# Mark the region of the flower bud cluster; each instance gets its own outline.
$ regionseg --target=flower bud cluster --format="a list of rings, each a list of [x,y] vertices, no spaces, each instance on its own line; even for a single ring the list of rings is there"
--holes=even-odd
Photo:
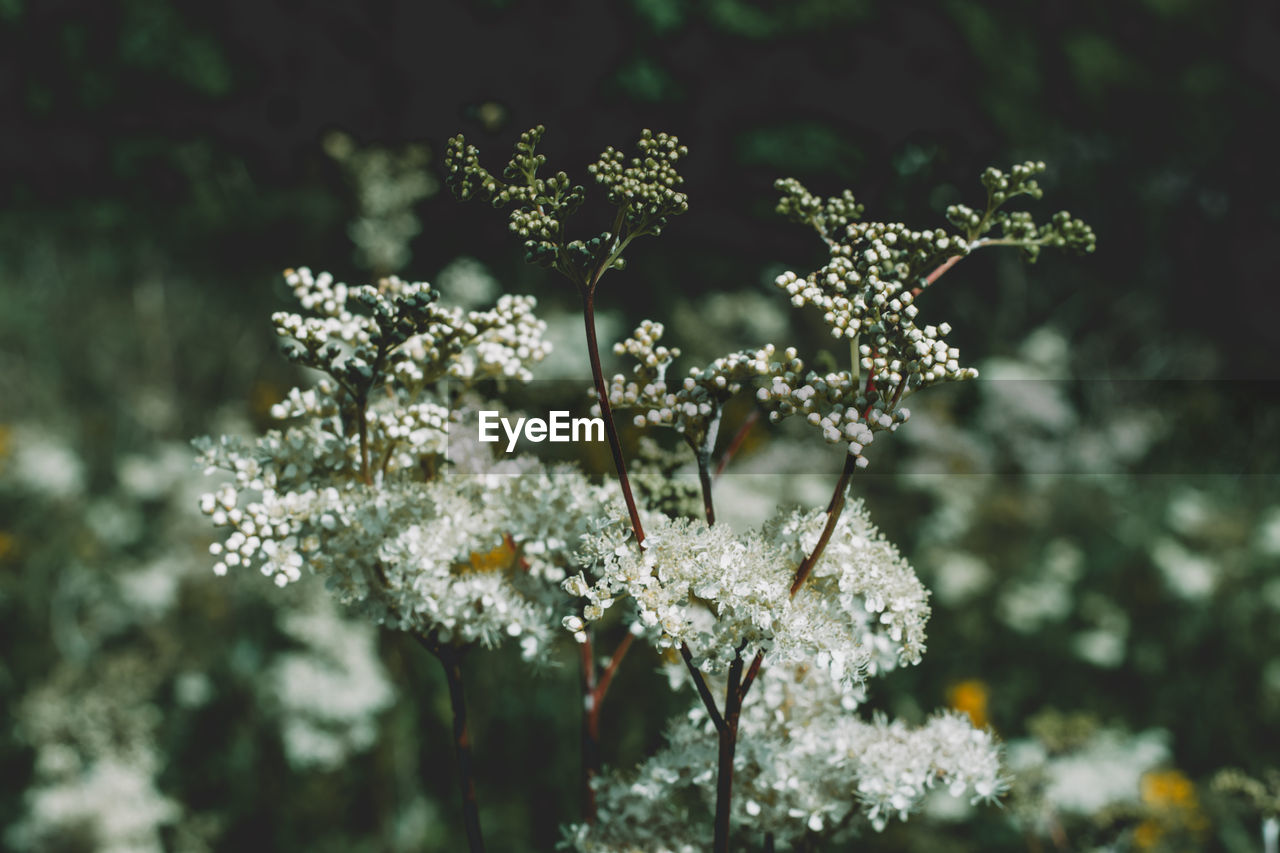
[[[664,133],[655,134],[646,128],[637,143],[639,155],[628,162],[624,154],[611,147],[606,148],[597,162],[589,167],[589,171],[607,191],[610,203],[625,210],[628,221],[636,228],[647,228],[654,235],[659,234],[668,217],[686,212],[688,208],[687,196],[677,189],[684,181],[677,171],[678,161],[689,153],[687,147],[680,145],[677,137]]]
[[[436,397],[435,379],[452,378],[468,384],[487,377],[528,379],[530,366],[549,352],[530,298],[504,295],[491,310],[469,311],[440,305],[430,285],[385,279],[376,287],[350,287],[304,268],[287,276],[306,315],[276,314],[277,331],[296,339],[296,360],[330,373],[310,388],[292,390],[271,412],[287,424],[250,442],[226,437],[196,442],[206,467],[226,472],[230,479],[202,498],[201,508],[226,535],[211,546],[217,573],[253,567],[283,586],[300,579],[305,570],[321,575],[340,600],[364,610],[374,619],[438,643],[494,645],[505,638],[519,638],[524,654],[532,659],[554,634],[565,602],[559,587],[587,520],[608,496],[575,471],[546,468],[530,460],[485,461],[484,473],[465,469],[448,451],[465,444],[465,437],[454,436],[449,448],[450,399]]]
[[[611,407],[617,410],[638,409],[633,421],[636,426],[662,426],[674,428],[696,449],[704,447],[709,437],[713,443],[723,404],[740,390],[745,382],[759,381],[770,369],[774,352],[772,345],[754,352],[742,351],[718,358],[705,367],[692,369],[679,384],[668,384],[665,372],[681,350],[658,345],[664,330],[662,324],[644,320],[628,339],[614,346],[615,354],[632,356],[637,362],[630,378],[618,373],[609,380],[608,393]]]
[[[914,231],[898,223],[856,223],[848,225],[844,242],[831,242],[829,263],[803,279],[789,271],[777,277],[775,285],[786,292],[796,307],[810,305],[820,309],[833,337],[849,339],[854,369],[821,376],[804,370],[798,359],[772,375],[772,385],[756,392],[760,401],[770,407],[774,421],[796,413],[818,428],[829,443],[846,443],[861,467],[867,464],[862,452],[877,430],[894,429],[909,417],[909,411],[897,405],[906,396],[932,384],[976,377],[976,370],[959,366],[959,351],[945,342],[949,325],[917,325],[916,293],[925,285],[924,274],[950,256],[968,252],[966,243],[941,230]]]
[[[856,353],[859,372],[865,371],[877,386],[914,391],[938,382],[972,378],[977,372],[958,366],[958,351],[944,343],[949,326],[918,325],[915,288],[923,283],[923,275],[949,256],[968,252],[964,243],[941,231],[913,231],[900,224],[860,223],[848,227],[850,242],[833,246],[829,263],[803,279],[789,271],[777,277],[775,285],[786,292],[796,307],[811,305],[821,311],[833,337],[862,342]]]
[[[851,191],[845,190],[840,196],[830,197],[824,200],[814,195],[795,178],[784,178],[775,182],[774,187],[782,194],[775,211],[792,222],[814,228],[824,240],[830,243],[837,241],[850,224],[860,219],[865,207],[857,202]]]
[[[524,241],[527,261],[563,273],[582,288],[593,288],[606,268],[623,266],[622,250],[635,236],[659,234],[670,217],[688,211],[687,197],[677,189],[684,182],[675,167],[688,150],[673,136],[644,130],[637,146],[639,156],[628,159],[610,146],[588,170],[607,191],[609,202],[619,208],[620,233],[605,231],[587,240],[568,239],[564,222],[585,200],[585,188],[572,184],[564,171],[549,178],[538,178],[538,171],[546,164],[546,156],[535,153],[546,128],[539,126],[523,133],[501,179],[496,178],[479,163],[479,152],[460,135],[449,140],[446,151],[447,182],[462,201],[477,197],[500,208],[510,206],[509,229]]]
[[[286,353],[295,362],[327,372],[348,392],[358,393],[389,373],[411,388],[446,377],[472,382],[487,378],[513,378],[526,381],[532,377],[530,367],[548,355],[551,346],[542,338],[546,325],[532,313],[537,301],[528,296],[503,296],[491,310],[471,311],[438,304],[438,292],[425,283],[407,283],[396,277],[385,278],[376,286],[351,287],[334,281],[329,273],[314,274],[305,267],[285,273],[302,307],[313,315],[279,312],[273,315],[277,333],[296,342]]]
[[[963,204],[948,206],[945,217],[952,225],[965,233],[971,248],[988,243],[1020,246],[1025,257],[1032,262],[1036,260],[1042,247],[1067,248],[1079,253],[1093,252],[1096,245],[1096,237],[1088,224],[1064,211],[1054,214],[1049,223],[1038,226],[1028,212],[999,210],[1008,201],[1022,194],[1038,200],[1044,193],[1034,177],[1045,172],[1046,166],[1043,161],[1028,161],[1011,168],[1008,173],[993,167],[986,169],[980,179],[987,192],[987,204],[982,212]],[[994,229],[998,230],[998,236],[985,238]]]

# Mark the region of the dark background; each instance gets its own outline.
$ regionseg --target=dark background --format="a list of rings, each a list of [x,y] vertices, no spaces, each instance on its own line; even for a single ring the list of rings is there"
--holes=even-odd
[[[1196,470],[1197,456],[1237,459],[1273,412],[1278,306],[1272,251],[1280,220],[1276,157],[1280,147],[1280,4],[1202,0],[888,2],[884,0],[651,0],[539,3],[517,0],[328,2],[141,0],[0,0],[0,422],[44,422],[70,433],[87,463],[91,490],[109,491],[118,455],[216,430],[214,415],[229,406],[262,420],[267,400],[295,379],[275,355],[266,313],[286,304],[278,270],[302,263],[360,280],[345,229],[355,205],[338,166],[321,150],[324,134],[341,129],[361,144],[426,143],[438,177],[445,139],[464,131],[496,173],[521,129],[544,123],[550,164],[580,178],[605,145],[629,146],[643,127],[677,133],[691,151],[683,171],[692,208],[658,240],[639,242],[601,300],[634,322],[710,291],[760,290],[780,265],[806,271],[824,260],[813,236],[773,215],[775,178],[793,175],[824,195],[851,187],[872,217],[936,226],[947,203],[980,200],[980,170],[1036,158],[1049,164],[1039,219],[1062,207],[1093,225],[1099,249],[1085,259],[1046,255],[1035,268],[994,253],[969,259],[929,296],[965,354],[1014,355],[1028,330],[1049,323],[1072,343],[1074,376],[1141,380],[1250,381],[1229,411],[1189,390],[1195,429],[1175,434],[1157,470]],[[1212,611],[1144,615],[1169,653],[1156,673],[1053,671],[1053,640],[1010,649],[1008,636],[984,631],[982,651],[967,655],[946,619],[936,623],[935,674],[898,684],[927,708],[942,703],[942,679],[981,669],[1005,696],[993,719],[1009,737],[1023,733],[1022,717],[1048,702],[1175,730],[1178,762],[1199,780],[1225,764],[1276,764],[1256,746],[1279,712],[1259,699],[1255,667],[1270,656],[1256,611],[1244,620],[1228,601]],[[382,820],[378,786],[390,744],[340,777],[298,784],[249,721],[251,700],[230,690],[205,717],[171,724],[166,782],[196,807],[220,808],[229,823],[223,847],[269,838],[276,849],[319,849],[337,812],[349,842]],[[536,698],[479,711],[482,769],[499,838],[545,850],[571,806],[574,757],[556,750],[574,737],[556,689],[572,696],[573,672],[560,672]],[[499,213],[440,192],[416,207],[423,225],[404,275],[429,279],[458,254],[482,257],[507,288],[571,307],[571,295],[523,260]],[[31,546],[1,556],[5,703],[14,702],[62,659],[44,637],[61,554]],[[1019,523],[1052,525],[1083,543],[1100,536],[1107,570],[1129,571],[1132,555],[1108,538],[1112,521],[1077,489],[1058,510]],[[629,735],[607,758],[634,760],[659,741],[661,716],[620,701],[605,727]],[[416,707],[432,707],[443,685],[410,646],[391,638],[385,656]],[[55,541],[76,512],[46,513],[7,494],[0,505],[19,542]],[[0,826],[19,815],[32,755],[16,736],[4,736]],[[1276,466],[1260,451],[1248,482],[1215,479],[1214,499],[1271,501]],[[231,622],[210,621],[199,606],[187,614],[190,631],[269,632],[271,615],[253,610],[253,588]],[[887,513],[886,529],[911,552],[910,503]],[[519,664],[502,657],[477,683],[478,694],[518,676]],[[432,720],[412,746],[438,764],[444,723]],[[970,849],[1019,849],[1020,838],[995,829]],[[442,772],[425,783],[451,817],[452,779]],[[1120,586],[1116,598],[1151,606],[1149,585]],[[643,672],[617,689],[649,696]],[[1200,723],[1222,712],[1233,722],[1219,732]],[[261,752],[233,752],[248,737]],[[530,726],[560,733],[530,739]],[[262,793],[239,790],[252,777]]]
[[[1127,328],[1126,346],[1100,372],[1143,373],[1142,350],[1171,340],[1212,350],[1208,375],[1270,378],[1275,298],[1268,249],[1280,212],[1274,193],[1280,12],[1274,4],[1149,0],[1138,2],[877,3],[870,0],[564,2],[195,3],[170,0],[35,3],[5,0],[0,27],[0,172],[10,232],[41,226],[46,217],[108,237],[146,235],[188,263],[213,263],[251,288],[295,257],[340,270],[348,259],[333,206],[314,199],[334,177],[318,146],[324,131],[341,128],[363,143],[425,142],[438,152],[447,136],[465,130],[498,167],[518,130],[543,122],[551,163],[577,174],[606,145],[628,145],[642,126],[676,132],[692,149],[685,169],[693,208],[665,240],[666,263],[622,297],[645,309],[655,290],[727,289],[757,279],[764,263],[798,263],[815,254],[811,239],[770,216],[773,178],[792,174],[828,193],[852,186],[872,216],[893,217],[973,196],[977,171],[1029,157],[1048,161],[1049,203],[1085,217],[1100,235],[1098,254],[1085,265],[1039,279],[1012,323],[1053,312],[1079,330]],[[490,213],[437,198],[424,207],[413,271],[427,275],[460,250],[491,257],[502,253],[502,223]],[[485,130],[478,115],[482,104],[497,105],[502,116]],[[978,293],[988,307],[1007,293]],[[982,326],[996,341],[1012,330]]]

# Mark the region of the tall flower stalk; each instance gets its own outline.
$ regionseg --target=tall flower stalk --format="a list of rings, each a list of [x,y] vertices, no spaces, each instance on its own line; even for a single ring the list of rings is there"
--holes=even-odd
[[[430,285],[391,279],[353,288],[303,268],[286,275],[302,310],[273,318],[292,361],[326,375],[312,387],[294,389],[273,411],[282,426],[249,443],[232,438],[198,443],[205,463],[228,479],[203,499],[203,508],[228,535],[213,547],[218,573],[253,565],[283,587],[308,570],[323,575],[337,597],[380,623],[413,634],[442,664],[450,696],[453,742],[469,850],[483,850],[461,664],[472,649],[514,642],[530,662],[542,657],[563,625],[579,641],[583,823],[569,830],[568,844],[581,851],[704,849],[708,833],[717,853],[731,849],[735,827],[756,830],[768,849],[845,836],[864,820],[877,829],[914,809],[935,782],[978,800],[993,799],[1005,786],[992,736],[954,715],[941,714],[919,728],[854,715],[872,675],[922,659],[929,592],[847,492],[875,437],[908,422],[907,398],[930,385],[976,377],[946,340],[950,326],[917,324],[919,298],[963,257],[983,246],[1018,246],[1032,261],[1046,245],[1091,251],[1093,232],[1063,211],[1043,225],[1003,205],[1017,196],[1039,197],[1040,162],[984,172],[985,206],[948,208],[949,228],[915,230],[901,223],[865,221],[852,193],[821,199],[790,178],[778,182],[780,214],[815,231],[830,251],[827,263],[804,277],[787,271],[775,281],[796,308],[816,307],[833,337],[848,345],[848,366],[824,373],[808,368],[796,348],[769,344],[724,355],[674,381],[667,375],[681,351],[661,345],[664,327],[647,319],[612,350],[635,361],[630,374],[604,375],[595,319],[600,284],[640,236],[656,236],[688,207],[677,165],[688,152],[673,135],[644,131],[631,157],[609,147],[589,169],[616,211],[608,230],[571,240],[566,225],[587,195],[562,172],[541,178],[540,126],[523,134],[500,179],[481,167],[478,152],[460,136],[449,141],[446,163],[454,194],[509,208],[509,226],[524,242],[527,259],[570,280],[580,298],[593,389],[617,480],[596,485],[579,472],[517,455],[499,460],[457,427],[465,413],[446,381],[482,400],[497,380],[527,380],[547,349],[530,298],[505,296],[489,311],[442,307]],[[758,530],[738,532],[716,522],[714,481],[763,412],[772,423],[797,416],[845,454],[826,510],[781,512]],[[664,780],[659,787],[601,774],[600,713],[613,681],[637,638],[680,658],[701,703],[668,731],[669,746],[642,765],[641,778]],[[665,514],[637,501],[616,422],[625,410],[639,427],[671,427],[687,444],[698,474],[702,510]],[[757,404],[712,469],[727,403],[741,393],[753,393]],[[592,625],[624,601],[626,632],[606,658],[597,650]],[[711,810],[712,828],[692,830],[679,791],[697,789]]]
[[[663,326],[646,321],[614,351],[637,358],[633,376],[603,377],[594,318],[597,287],[607,270],[623,267],[622,253],[636,237],[658,233],[670,217],[688,209],[675,166],[686,152],[674,137],[645,131],[630,162],[610,147],[591,169],[618,210],[612,228],[588,240],[567,240],[565,222],[586,196],[563,172],[543,180],[536,175],[546,158],[534,152],[544,128],[524,133],[500,181],[479,165],[478,151],[459,136],[449,142],[449,181],[459,198],[479,197],[498,206],[511,206],[510,229],[525,240],[527,260],[559,272],[577,287],[581,300],[594,389],[629,518],[634,566],[610,578],[607,569],[628,546],[616,537],[583,554],[606,572],[593,588],[581,575],[566,581],[566,590],[589,599],[583,617],[564,620],[584,645],[582,685],[587,698],[584,749],[588,777],[596,772],[600,691],[595,678],[589,621],[602,615],[621,591],[638,597],[642,625],[661,626],[661,644],[679,650],[718,741],[717,775],[713,828],[714,850],[729,850],[736,748],[743,704],[776,638],[764,643],[780,613],[756,615],[726,653],[695,653],[671,609],[684,591],[647,607],[645,599],[679,572],[664,560],[663,547],[651,548],[630,483],[614,415],[617,408],[637,409],[636,424],[675,427],[690,447],[696,464],[707,531],[716,523],[711,464],[725,402],[749,383],[773,421],[797,414],[821,429],[827,442],[847,444],[848,452],[817,536],[790,573],[785,598],[773,604],[783,609],[801,593],[840,526],[852,474],[868,463],[863,451],[878,431],[895,429],[909,417],[903,398],[933,383],[976,376],[976,371],[958,366],[958,353],[944,341],[948,326],[917,326],[915,299],[970,251],[988,245],[1018,245],[1033,260],[1043,245],[1092,250],[1093,235],[1086,225],[1064,213],[1038,227],[1025,212],[1003,213],[1002,204],[1019,195],[1040,196],[1034,177],[1045,167],[1037,162],[1015,166],[1008,175],[992,168],[982,175],[988,201],[981,212],[958,204],[946,212],[956,232],[941,229],[916,231],[896,223],[861,223],[862,209],[851,193],[821,200],[794,180],[779,180],[780,214],[813,228],[832,251],[830,263],[804,279],[789,272],[777,280],[796,306],[813,305],[821,309],[834,337],[849,339],[852,362],[848,370],[823,376],[806,369],[793,348],[780,353],[773,347],[731,354],[689,374],[682,384],[668,384],[665,373],[680,351],[658,345]],[[718,704],[702,671],[705,666],[726,672],[723,705]],[[687,594],[706,600],[717,584],[692,577]],[[596,820],[594,797],[587,794],[586,824]],[[735,606],[709,596],[714,609]]]

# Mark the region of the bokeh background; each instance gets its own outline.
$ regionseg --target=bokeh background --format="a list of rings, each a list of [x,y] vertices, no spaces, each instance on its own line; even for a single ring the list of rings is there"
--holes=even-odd
[[[1280,616],[1276,246],[1280,6],[1265,1],[674,0],[298,2],[294,0],[0,0],[0,714],[0,845],[17,850],[459,850],[445,688],[431,660],[409,641],[353,622],[306,585],[283,594],[260,577],[213,578],[190,438],[269,427],[268,407],[300,378],[277,356],[268,316],[288,303],[279,270],[304,263],[354,282],[394,272],[439,283],[456,300],[484,301],[503,291],[537,293],[562,351],[550,371],[557,380],[586,379],[572,294],[524,262],[499,213],[455,202],[441,186],[440,151],[461,130],[497,170],[521,130],[542,122],[551,165],[579,176],[606,145],[628,146],[645,126],[681,136],[691,212],[636,248],[602,297],[605,341],[649,316],[694,360],[769,341],[821,351],[818,318],[797,314],[769,284],[777,272],[822,264],[821,243],[773,214],[775,178],[793,175],[824,195],[851,187],[872,217],[934,227],[948,203],[979,200],[982,168],[1044,159],[1042,218],[1064,207],[1095,227],[1099,250],[1086,258],[976,254],[929,292],[926,314],[953,323],[955,340],[985,380],[916,404],[912,423],[882,447],[855,489],[936,595],[926,662],[874,684],[872,705],[912,719],[951,703],[1002,735],[1018,778],[1004,809],[931,813],[865,840],[866,850],[1261,850],[1260,824],[1280,804]],[[550,850],[576,812],[577,676],[567,646],[563,665],[532,674],[503,652],[469,659],[482,815],[494,850]],[[821,502],[836,474],[796,435],[759,428],[743,446],[727,511],[747,520],[778,501]],[[606,762],[628,766],[661,742],[662,721],[689,698],[669,691],[655,661],[632,656],[604,715]]]

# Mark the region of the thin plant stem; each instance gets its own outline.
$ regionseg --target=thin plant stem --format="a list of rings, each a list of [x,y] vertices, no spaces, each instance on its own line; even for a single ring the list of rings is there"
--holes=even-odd
[[[594,383],[616,471],[638,545],[643,545],[644,533],[637,506],[631,490],[619,436],[609,400],[600,360],[594,317],[594,289],[586,289],[583,294],[583,310],[589,357]]]
[[[856,468],[856,457],[846,453],[844,465],[827,509],[827,520],[816,546],[805,558],[798,567],[790,589],[790,595],[793,599],[808,578],[830,539],[843,511],[849,482]]]
[[[591,780],[599,771],[599,718],[601,706],[618,667],[635,639],[629,631],[615,649],[604,673],[597,684],[593,649],[589,646],[583,650],[583,679],[582,684],[584,711],[582,746],[583,752],[583,806],[588,822],[594,821],[596,810]],[[584,323],[593,382],[601,409],[601,414],[619,482],[638,546],[643,547],[644,532],[637,505],[631,490],[624,457],[603,374],[594,319],[594,289],[607,264],[582,289]]]
[[[717,853],[729,853],[732,787],[738,728],[742,699],[740,687],[743,670],[743,659],[738,655],[731,664],[726,687],[723,726],[719,730],[719,739],[716,804],[713,850]]]
[[[710,469],[710,452],[704,450],[696,453],[699,482],[704,505],[704,512],[707,524],[711,526],[715,524],[715,514],[712,496],[712,487]]]
[[[725,723],[714,698],[702,674],[693,663],[691,652],[686,644],[681,644],[680,652],[697,690],[707,710],[711,720],[718,732],[723,730]]]
[[[741,426],[722,455],[717,465],[713,475],[716,479],[721,475],[731,460],[741,447],[750,431],[759,420],[760,414],[758,409],[753,409]]]
[[[360,473],[361,481],[367,486],[373,485],[373,481],[370,466],[370,455],[368,437],[367,415],[368,403],[368,388],[361,390],[356,399],[356,409],[358,444],[360,459]]]
[[[462,798],[464,825],[467,837],[469,853],[483,853],[485,848],[481,831],[472,764],[471,744],[468,727],[461,668],[461,651],[451,646],[442,646],[420,637],[420,642],[438,658],[444,670],[449,690],[453,721],[452,731]]]
[[[599,678],[595,691],[596,705],[602,701],[608,690],[621,662],[631,647],[635,639],[635,635],[628,630],[615,649]]]

